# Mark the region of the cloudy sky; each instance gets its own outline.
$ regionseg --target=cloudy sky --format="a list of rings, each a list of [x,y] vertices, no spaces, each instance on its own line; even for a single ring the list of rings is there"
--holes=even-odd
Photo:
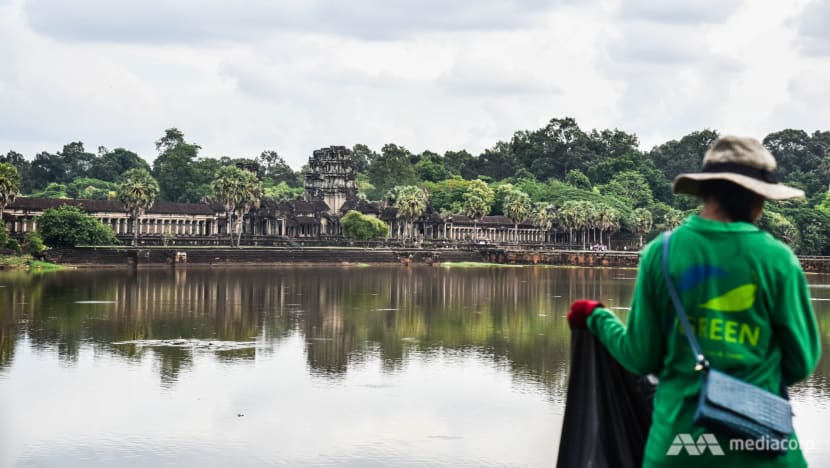
[[[416,151],[466,149],[476,153],[519,130],[540,128],[552,117],[574,116],[583,128],[618,128],[638,134],[643,149],[702,128],[759,136],[781,128],[830,129],[830,0],[349,0],[164,0],[0,0],[0,152],[14,149],[31,158],[40,150],[57,151],[65,142],[81,140],[93,151],[99,146],[130,148],[151,161],[156,155],[153,143],[167,127],[176,126],[208,156],[254,157],[265,149],[275,149],[297,169],[317,147],[365,143],[377,149],[389,141]]]

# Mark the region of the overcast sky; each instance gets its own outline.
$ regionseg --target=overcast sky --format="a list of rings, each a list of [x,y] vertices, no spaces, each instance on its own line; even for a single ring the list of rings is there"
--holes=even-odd
[[[56,151],[69,141],[82,140],[88,148],[125,146],[151,161],[156,155],[153,143],[169,127],[177,127],[208,156],[254,157],[266,148],[276,150],[297,169],[317,147],[364,143],[376,149],[391,141],[414,151],[467,149],[476,154],[521,129],[537,129],[553,117],[574,116],[583,129],[616,127],[637,134],[644,149],[702,128],[758,136],[783,128],[830,129],[830,0],[613,0],[242,0],[235,2],[220,0],[0,0],[0,151],[16,150],[31,158],[40,150]]]

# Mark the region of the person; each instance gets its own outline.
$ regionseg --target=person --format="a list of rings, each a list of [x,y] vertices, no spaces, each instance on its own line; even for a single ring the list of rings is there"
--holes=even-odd
[[[677,288],[695,334],[712,367],[776,394],[812,374],[820,355],[820,338],[805,277],[797,258],[787,246],[753,224],[762,214],[765,200],[781,200],[805,196],[803,191],[777,183],[774,178],[775,159],[756,139],[726,136],[717,139],[704,156],[702,172],[677,176],[673,185],[673,192],[700,196],[704,206],[698,215],[691,215],[672,233],[668,258],[670,276]],[[662,235],[644,247],[626,325],[599,301],[583,299],[573,302],[567,317],[572,328],[588,328],[623,367],[637,375],[656,374],[659,378],[643,466],[706,466],[710,468],[721,466],[807,466],[794,434],[784,456],[772,457],[730,446],[728,435],[693,424],[703,375],[694,370],[694,357],[676,316],[662,273]],[[669,450],[680,434],[687,434],[696,442],[704,432],[714,435],[724,454],[719,455],[710,450]]]

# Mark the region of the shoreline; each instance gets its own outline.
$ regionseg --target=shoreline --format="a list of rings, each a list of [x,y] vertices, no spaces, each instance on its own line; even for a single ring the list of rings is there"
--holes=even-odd
[[[427,265],[437,267],[470,268],[531,265],[564,267],[615,268],[638,268],[640,252],[622,251],[524,250],[511,250],[490,246],[474,249],[437,249],[334,247],[246,247],[240,248],[169,247],[134,248],[118,246],[114,247],[82,247],[71,249],[51,249],[44,254],[45,263],[23,258],[16,264],[0,265],[1,270],[18,270],[31,269],[28,263],[35,265],[39,271],[72,268],[162,268],[273,267],[333,266],[363,268],[379,265]],[[830,257],[799,257],[805,273],[830,273]]]

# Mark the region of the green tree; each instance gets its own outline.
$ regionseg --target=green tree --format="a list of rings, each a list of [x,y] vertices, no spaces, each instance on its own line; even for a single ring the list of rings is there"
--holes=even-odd
[[[423,215],[429,203],[428,193],[425,189],[414,186],[398,186],[396,191],[396,195],[394,205],[398,210],[398,215],[406,224],[410,239],[414,239],[414,221]]]
[[[568,172],[565,179],[566,183],[574,187],[585,190],[592,190],[592,185],[590,179],[581,171],[577,169],[573,169]]]
[[[360,173],[365,173],[368,169],[373,161],[378,155],[365,144],[355,144],[352,149],[353,160],[355,165],[355,170]]]
[[[673,229],[679,226],[683,221],[685,217],[684,213],[682,211],[674,209],[669,209],[664,215],[664,224],[666,229]]]
[[[446,214],[453,213],[460,213],[463,211],[462,207],[464,195],[471,182],[464,179],[459,176],[456,176],[436,183],[424,183],[423,185],[428,191],[430,195],[431,206],[435,211]]]
[[[684,136],[679,140],[672,140],[661,145],[654,147],[649,153],[649,157],[668,180],[672,180],[681,173],[695,172],[700,169],[704,155],[718,135],[716,131],[707,129],[700,131],[696,131]]]
[[[649,186],[642,174],[634,171],[626,171],[615,175],[607,185],[602,188],[602,192],[612,195],[620,199],[628,202],[632,208],[637,208],[649,206],[653,203],[653,195]]]
[[[35,257],[39,257],[44,253],[45,247],[42,239],[38,233],[33,231],[29,231],[31,232],[27,232],[24,238],[24,244],[23,249],[26,253],[31,255]]]
[[[421,181],[438,182],[446,179],[450,177],[450,173],[443,164],[438,155],[430,156],[426,157],[422,156],[418,163],[414,166],[418,177]]]
[[[115,245],[119,243],[110,227],[104,225],[97,219],[84,213],[79,207],[63,205],[62,206],[45,210],[38,220],[38,230],[45,244],[51,247],[73,247],[81,245]]]
[[[505,195],[504,205],[505,215],[509,217],[514,223],[514,240],[518,241],[518,223],[528,218],[532,208],[532,204],[529,196],[524,192],[518,190],[514,190]]]
[[[124,173],[132,169],[140,168],[150,171],[150,167],[147,162],[135,153],[123,148],[118,148],[111,150],[104,147],[99,147],[98,151],[98,155],[91,164],[91,166],[85,177],[113,182],[120,181]]]
[[[389,226],[383,221],[371,216],[365,215],[353,210],[349,210],[340,220],[343,235],[348,238],[363,241],[378,238],[386,237],[389,231]]]
[[[8,204],[12,203],[19,193],[20,176],[16,167],[7,163],[0,163],[0,222],[2,222],[2,214]]]
[[[84,199],[107,200],[112,198],[117,192],[118,188],[118,184],[103,180],[85,177],[75,179],[70,183],[66,185],[65,193],[67,197],[75,199]]]
[[[462,209],[464,214],[473,220],[474,224],[474,239],[478,237],[477,223],[490,211],[495,195],[492,189],[483,181],[479,179],[471,180],[464,195],[463,193]]]
[[[187,143],[182,132],[175,128],[165,130],[165,135],[155,143],[159,154],[153,163],[153,176],[158,181],[160,188],[159,199],[176,202],[199,202],[194,162],[200,149],[198,145]]]
[[[62,199],[69,198],[67,192],[67,186],[63,184],[52,182],[47,185],[43,190],[36,192],[32,194],[33,197],[52,198]]]
[[[160,190],[159,185],[146,169],[137,168],[128,170],[123,176],[123,180],[118,188],[117,195],[118,199],[123,203],[129,214],[132,222],[133,238],[133,246],[138,246],[138,242],[140,233],[141,219],[147,209],[151,208],[155,202]]]
[[[376,193],[371,195],[376,195],[384,194],[396,185],[414,185],[418,182],[414,167],[410,160],[412,154],[405,148],[392,144],[388,144],[383,147],[380,155],[373,159],[368,169],[369,182],[376,188]]]
[[[9,239],[9,235],[7,226],[6,226],[5,222],[0,222],[0,248],[5,248],[6,245]]]
[[[228,229],[231,245],[234,245],[233,236],[237,232],[237,248],[241,245],[242,228],[244,217],[253,208],[259,204],[262,196],[262,184],[253,173],[231,166],[226,166],[221,168],[216,172],[212,186],[213,199],[225,208]]]
[[[545,202],[538,202],[533,205],[533,210],[531,214],[534,224],[545,233],[546,240],[550,241],[550,232],[557,222],[559,218],[558,213],[554,205],[543,203]]]
[[[758,223],[760,228],[766,230],[780,240],[789,245],[792,249],[797,250],[800,246],[800,233],[798,228],[786,217],[779,213],[769,210],[764,210],[763,214]]]
[[[20,187],[19,189],[21,193],[31,193],[33,188],[31,177],[31,163],[21,154],[15,151],[9,150],[5,156],[0,155],[0,163],[10,164],[16,168],[20,177]]]
[[[603,246],[603,239],[602,235],[604,231],[608,231],[609,235],[609,246],[610,244],[610,236],[612,232],[619,230],[620,224],[620,213],[615,209],[603,203],[595,206],[594,211],[594,217],[597,221],[596,226],[599,230],[600,237],[599,242]]]
[[[641,249],[643,246],[643,236],[651,231],[653,224],[653,219],[652,214],[648,209],[642,208],[637,208],[632,213],[631,227],[634,234],[639,236],[639,245]]]

